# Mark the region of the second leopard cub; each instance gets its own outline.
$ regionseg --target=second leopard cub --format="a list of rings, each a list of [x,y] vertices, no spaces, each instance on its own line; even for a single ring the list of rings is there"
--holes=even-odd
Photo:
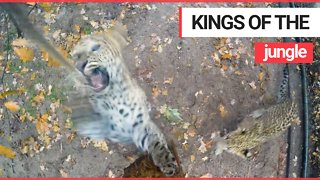
[[[268,108],[259,109],[253,112],[244,118],[236,130],[233,131],[223,137],[215,138],[216,143],[215,152],[216,155],[221,154],[224,150],[231,153],[235,154],[241,157],[246,158],[248,155],[249,150],[273,138],[278,136],[282,133],[293,123],[299,123],[299,119],[297,106],[291,99],[287,98],[288,92],[288,67],[285,67],[283,73],[284,71],[284,77],[282,83],[281,83],[277,101],[278,103]]]
[[[73,120],[78,133],[84,136],[96,139],[108,139],[114,142],[123,143],[133,143],[140,149],[147,152],[151,155],[153,161],[165,175],[170,176],[174,175],[177,170],[177,163],[175,158],[168,146],[165,136],[150,118],[145,93],[131,76],[125,64],[121,51],[122,47],[126,44],[126,40],[123,35],[125,30],[122,26],[118,25],[115,29],[107,34],[98,34],[92,35],[82,38],[72,51],[73,59],[77,62],[77,66],[83,77],[74,78],[78,80],[76,95],[79,93],[80,97],[73,96]],[[80,92],[85,92],[88,97],[82,97]]]

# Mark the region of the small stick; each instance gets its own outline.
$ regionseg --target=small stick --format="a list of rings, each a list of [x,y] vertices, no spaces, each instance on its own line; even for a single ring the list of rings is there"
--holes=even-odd
[[[36,43],[42,48],[47,51],[50,56],[56,61],[60,64],[64,66],[69,70],[73,72],[78,72],[73,64],[64,57],[54,47],[49,41],[45,39],[41,32],[31,23],[27,16],[27,14],[23,8],[22,9],[22,4],[14,3],[1,3],[0,5],[9,15],[17,24],[19,27],[24,33],[28,38]]]

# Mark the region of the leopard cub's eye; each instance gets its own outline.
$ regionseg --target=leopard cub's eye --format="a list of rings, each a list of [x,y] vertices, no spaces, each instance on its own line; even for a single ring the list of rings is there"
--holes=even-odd
[[[95,44],[91,49],[93,52],[98,50],[99,49],[101,45],[99,44]]]

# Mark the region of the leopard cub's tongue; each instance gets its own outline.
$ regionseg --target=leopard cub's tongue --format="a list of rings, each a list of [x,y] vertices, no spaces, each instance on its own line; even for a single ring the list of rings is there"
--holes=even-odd
[[[96,73],[98,74],[93,75],[90,77],[91,83],[95,90],[98,90],[104,86],[104,84],[102,74],[101,72]]]

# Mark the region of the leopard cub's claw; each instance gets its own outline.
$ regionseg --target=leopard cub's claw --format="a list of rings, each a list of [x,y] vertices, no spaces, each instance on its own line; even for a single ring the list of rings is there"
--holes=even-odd
[[[161,148],[153,149],[155,150],[151,153],[152,159],[155,165],[159,167],[162,172],[167,176],[173,176],[178,170],[178,165],[176,160],[174,156],[168,149],[164,147],[159,147]]]

